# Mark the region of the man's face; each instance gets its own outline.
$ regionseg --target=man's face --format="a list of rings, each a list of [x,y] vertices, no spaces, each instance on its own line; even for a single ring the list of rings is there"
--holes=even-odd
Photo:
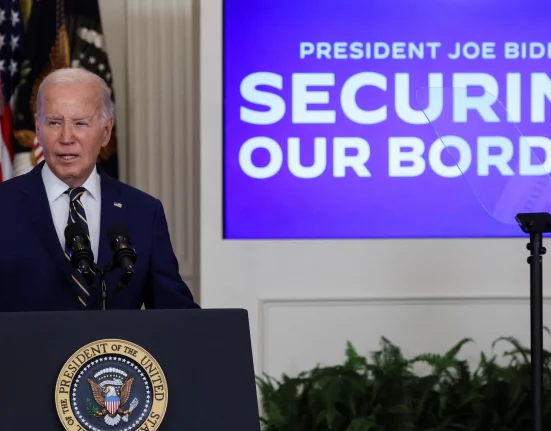
[[[108,144],[113,126],[113,119],[104,122],[101,116],[100,93],[98,84],[93,83],[68,84],[49,85],[45,88],[42,114],[36,118],[36,132],[44,154],[45,161],[55,175],[71,187],[77,187],[83,184],[94,169],[100,150]]]

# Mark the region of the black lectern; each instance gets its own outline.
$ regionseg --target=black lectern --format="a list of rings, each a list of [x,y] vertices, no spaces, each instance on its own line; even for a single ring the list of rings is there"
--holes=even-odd
[[[0,313],[0,429],[8,431],[39,429],[43,431],[75,430],[114,431],[154,430],[169,431],[259,431],[260,425],[247,314],[245,310],[114,310],[105,311],[18,313]]]

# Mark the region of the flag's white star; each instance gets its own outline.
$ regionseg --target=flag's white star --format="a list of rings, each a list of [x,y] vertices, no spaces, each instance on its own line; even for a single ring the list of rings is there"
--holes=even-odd
[[[0,71],[4,72],[5,70],[5,61],[6,60],[2,59],[0,61]]]
[[[91,64],[95,64],[96,60],[95,57],[91,56],[89,58],[89,63]]]
[[[98,66],[98,69],[101,71],[103,71],[105,68],[104,64],[100,63]]]
[[[5,20],[5,13],[4,9],[0,8],[0,24],[2,24]]]
[[[12,35],[11,38],[11,43],[10,41],[12,51],[16,51],[14,50],[18,47],[20,36],[16,36]]]
[[[4,35],[0,33],[0,49],[4,46],[5,40],[5,39]]]
[[[10,73],[13,77],[17,72],[18,66],[16,62],[12,59],[11,61],[10,59]]]
[[[11,13],[11,17],[12,25],[14,26],[18,23],[20,22],[19,15],[19,13],[12,10]]]
[[[111,79],[111,74],[109,73],[106,74],[106,79],[109,80]]]

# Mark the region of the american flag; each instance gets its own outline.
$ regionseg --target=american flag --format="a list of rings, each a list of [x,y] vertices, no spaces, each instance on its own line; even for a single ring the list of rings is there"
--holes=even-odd
[[[55,69],[67,67],[81,67],[91,71],[102,77],[110,87],[114,102],[113,79],[105,45],[98,0],[33,0],[15,0],[14,8],[17,2],[28,6],[23,8],[26,14],[23,20],[25,30],[23,49],[21,53],[20,76],[18,81],[17,96],[14,107],[14,155],[13,176],[25,174],[44,158],[41,146],[35,134],[34,116],[36,109],[36,100],[37,90],[44,77]],[[105,171],[114,178],[118,178],[117,135],[115,123],[109,144],[101,149],[99,161]],[[9,3],[9,0],[0,0],[0,2]]]
[[[13,176],[13,106],[20,73],[21,56],[22,52],[21,48],[23,35],[23,20],[19,0],[0,0],[0,79],[1,83],[0,118],[1,133],[0,138],[0,182],[7,180]]]

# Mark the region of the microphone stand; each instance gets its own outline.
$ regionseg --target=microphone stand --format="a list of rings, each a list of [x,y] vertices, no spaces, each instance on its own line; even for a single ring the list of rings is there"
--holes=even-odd
[[[105,275],[109,272],[117,268],[112,260],[104,267],[106,268],[102,269],[94,263],[93,266],[94,271],[96,271],[100,274],[101,286],[102,310],[108,310],[108,296],[107,287],[105,279]],[[123,273],[123,274],[117,285],[116,289],[112,298],[110,299],[115,299],[120,292],[127,284],[130,278],[127,273]]]
[[[96,264],[94,263],[93,262],[92,267],[95,272],[99,273],[100,277],[101,288],[102,310],[105,311],[109,309],[108,304],[107,291],[107,287],[105,279],[105,271]]]
[[[527,260],[530,266],[531,343],[531,354],[533,427],[533,431],[543,431],[543,291],[542,268],[542,257],[546,252],[543,242],[543,233],[551,233],[551,215],[547,213],[526,213],[517,215],[516,219],[522,230],[530,235],[530,241],[527,245],[530,255]]]

